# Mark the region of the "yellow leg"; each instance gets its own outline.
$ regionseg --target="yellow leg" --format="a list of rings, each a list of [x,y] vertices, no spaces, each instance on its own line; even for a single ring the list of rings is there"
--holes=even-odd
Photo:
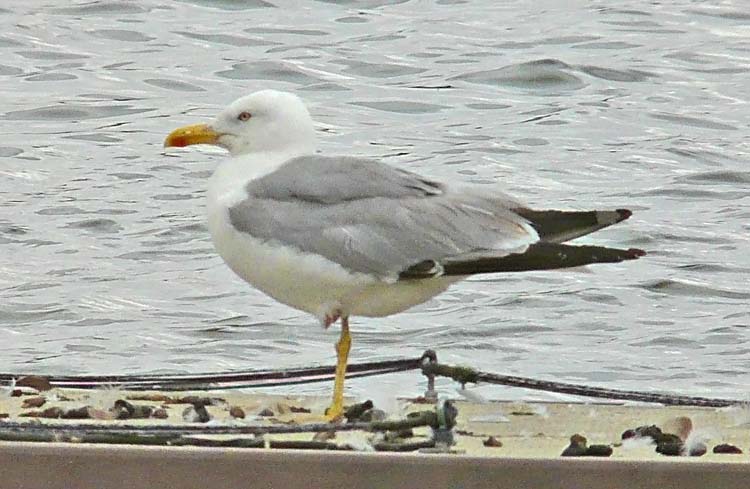
[[[331,420],[341,417],[344,411],[343,401],[344,393],[344,382],[351,342],[351,337],[349,329],[348,317],[341,317],[341,333],[339,341],[336,345],[337,357],[337,362],[335,374],[335,379],[332,404],[326,412],[326,417]]]

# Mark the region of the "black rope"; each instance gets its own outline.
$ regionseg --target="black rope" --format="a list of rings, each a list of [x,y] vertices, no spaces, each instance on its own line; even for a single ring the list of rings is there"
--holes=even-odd
[[[719,407],[747,404],[749,401],[689,396],[673,394],[612,389],[484,372],[465,367],[438,364],[434,351],[428,350],[421,358],[401,359],[350,364],[347,369],[347,378],[365,377],[419,369],[431,380],[435,376],[446,376],[464,384],[480,382],[588,397],[686,406]],[[188,374],[164,375],[160,374],[98,376],[94,375],[64,376],[44,376],[53,387],[85,389],[92,389],[109,387],[130,390],[170,390],[174,391],[272,387],[330,381],[335,373],[335,366],[276,370],[245,371],[224,373]],[[0,374],[0,383],[10,384],[25,375],[15,374]]]
[[[277,370],[258,370],[223,373],[181,374],[166,375],[162,374],[124,375],[79,375],[43,376],[53,387],[82,389],[117,388],[128,390],[169,390],[174,391],[272,387],[328,381],[334,378],[335,366],[308,367]],[[347,378],[357,378],[413,370],[421,368],[421,358],[413,358],[351,364],[347,368]],[[10,384],[14,381],[33,374],[0,374],[0,383]]]
[[[442,376],[449,377],[463,384],[481,382],[551,392],[555,392],[595,398],[636,401],[676,406],[719,407],[725,407],[745,404],[749,402],[732,399],[711,398],[662,393],[613,389],[537,379],[484,372],[465,367],[461,367],[439,364],[433,351],[427,351],[424,356],[423,373],[428,376]]]
[[[644,392],[597,387],[511,376],[480,372],[478,379],[482,382],[555,392],[598,398],[635,401],[675,406],[720,407],[725,407],[743,404],[748,402],[732,399],[712,398],[652,392]]]

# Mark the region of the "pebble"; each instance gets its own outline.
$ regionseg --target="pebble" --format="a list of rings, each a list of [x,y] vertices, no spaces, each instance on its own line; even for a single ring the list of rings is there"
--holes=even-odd
[[[632,433],[631,437],[635,436],[642,437],[651,437],[657,442],[663,434],[662,429],[655,425],[646,425],[638,427],[633,430],[627,430],[623,435],[623,439],[625,439],[625,435]]]
[[[59,407],[50,407],[42,411],[29,411],[19,414],[19,417],[29,417],[52,418],[60,418],[64,411]]]
[[[485,440],[483,441],[483,445],[486,447],[501,447],[503,446],[502,442],[495,437],[494,436],[490,436]]]
[[[114,405],[112,410],[116,419],[130,419],[133,415],[135,411],[135,406],[131,403],[123,399],[119,399],[114,402]]]
[[[226,402],[224,398],[215,398],[195,396],[185,396],[181,398],[171,400],[175,402],[165,401],[171,403],[185,404],[200,405],[206,406],[207,405],[214,405]]]
[[[151,417],[155,409],[154,407],[147,405],[139,405],[131,403],[129,401],[122,399],[118,399],[115,403],[111,411],[116,419],[146,419]]]
[[[35,389],[39,391],[44,391],[51,390],[52,386],[50,383],[48,378],[46,377],[35,375],[30,375],[19,378],[16,382],[15,385],[19,387],[30,387]]]
[[[154,410],[153,406],[143,405],[135,405],[135,409],[131,417],[135,419],[146,419],[151,417]]]
[[[681,456],[684,445],[681,440],[679,441],[675,441],[658,443],[656,448],[656,452],[666,456]]]
[[[22,403],[22,408],[36,408],[40,407],[46,403],[46,398],[42,396],[37,396],[24,399]]]
[[[689,452],[685,454],[685,445],[681,440],[673,441],[665,441],[657,444],[656,452],[666,456],[682,456],[687,455],[692,457],[703,456],[707,451],[707,446],[703,443],[697,443],[691,446]]]
[[[374,407],[372,400],[367,400],[361,403],[357,403],[346,407],[344,411],[344,417],[350,422],[360,421],[363,414]]]
[[[197,404],[192,406],[198,415],[198,421],[202,423],[206,423],[212,419],[212,416],[208,412],[204,404]]]
[[[189,406],[183,411],[182,416],[185,421],[190,422],[196,422],[205,423],[211,420],[211,416],[206,409],[205,405],[201,404],[198,404]]]
[[[696,457],[701,456],[707,453],[707,447],[704,443],[700,442],[697,443],[692,445],[688,454],[688,455],[692,457]]]
[[[246,416],[245,411],[241,408],[237,406],[234,406],[230,408],[229,413],[232,418],[239,419],[244,419]]]
[[[575,434],[570,437],[570,442],[569,446],[565,448],[561,455],[562,456],[585,456],[587,449],[587,439],[579,434]]]
[[[578,457],[583,456],[608,457],[612,455],[613,451],[612,447],[608,445],[596,445],[587,446],[587,439],[579,434],[573,434],[570,439],[570,445],[562,452],[561,456],[573,456]]]
[[[739,447],[729,444],[726,443],[717,445],[713,449],[713,453],[720,454],[741,454],[744,452]]]
[[[84,407],[75,408],[64,410],[60,416],[63,419],[90,419],[89,408],[88,406],[82,406]]]
[[[266,417],[270,417],[275,415],[273,411],[272,410],[268,408],[265,408],[259,412],[258,415],[259,416]]]
[[[152,417],[156,419],[166,419],[170,416],[169,415],[167,410],[163,408],[157,408],[152,412]]]
[[[588,447],[586,451],[585,456],[589,456],[608,457],[612,455],[613,451],[612,447],[608,445],[595,444]]]

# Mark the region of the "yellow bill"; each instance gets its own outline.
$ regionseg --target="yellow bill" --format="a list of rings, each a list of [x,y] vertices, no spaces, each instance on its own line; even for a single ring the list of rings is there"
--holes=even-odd
[[[166,138],[164,142],[164,147],[183,147],[196,144],[217,144],[220,134],[211,129],[207,124],[195,124],[179,128],[171,132]]]

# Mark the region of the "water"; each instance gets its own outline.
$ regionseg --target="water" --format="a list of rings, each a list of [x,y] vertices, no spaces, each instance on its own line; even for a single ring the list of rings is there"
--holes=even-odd
[[[234,277],[214,253],[204,222],[205,181],[223,152],[205,147],[163,152],[163,136],[182,124],[206,121],[235,97],[267,87],[295,91],[309,103],[325,152],[369,156],[443,180],[502,183],[508,191],[535,206],[579,209],[628,207],[636,212],[631,220],[579,242],[648,249],[649,256],[636,262],[578,271],[480,277],[461,284],[429,303],[388,319],[355,319],[353,361],[420,355],[425,348],[436,348],[442,360],[499,372],[615,387],[746,398],[750,350],[750,185],[748,123],[750,51],[750,15],[740,2],[628,2],[624,8],[607,7],[608,2],[308,2],[292,9],[277,1],[92,2],[79,3],[10,0],[0,7],[0,125],[0,370],[63,373],[191,372],[333,363],[336,330],[324,332],[312,318],[275,303]],[[417,373],[351,382],[351,393],[362,395],[375,387],[405,394],[416,393],[424,386]],[[495,398],[526,395],[494,387],[479,390]],[[329,384],[287,389],[327,393]]]

